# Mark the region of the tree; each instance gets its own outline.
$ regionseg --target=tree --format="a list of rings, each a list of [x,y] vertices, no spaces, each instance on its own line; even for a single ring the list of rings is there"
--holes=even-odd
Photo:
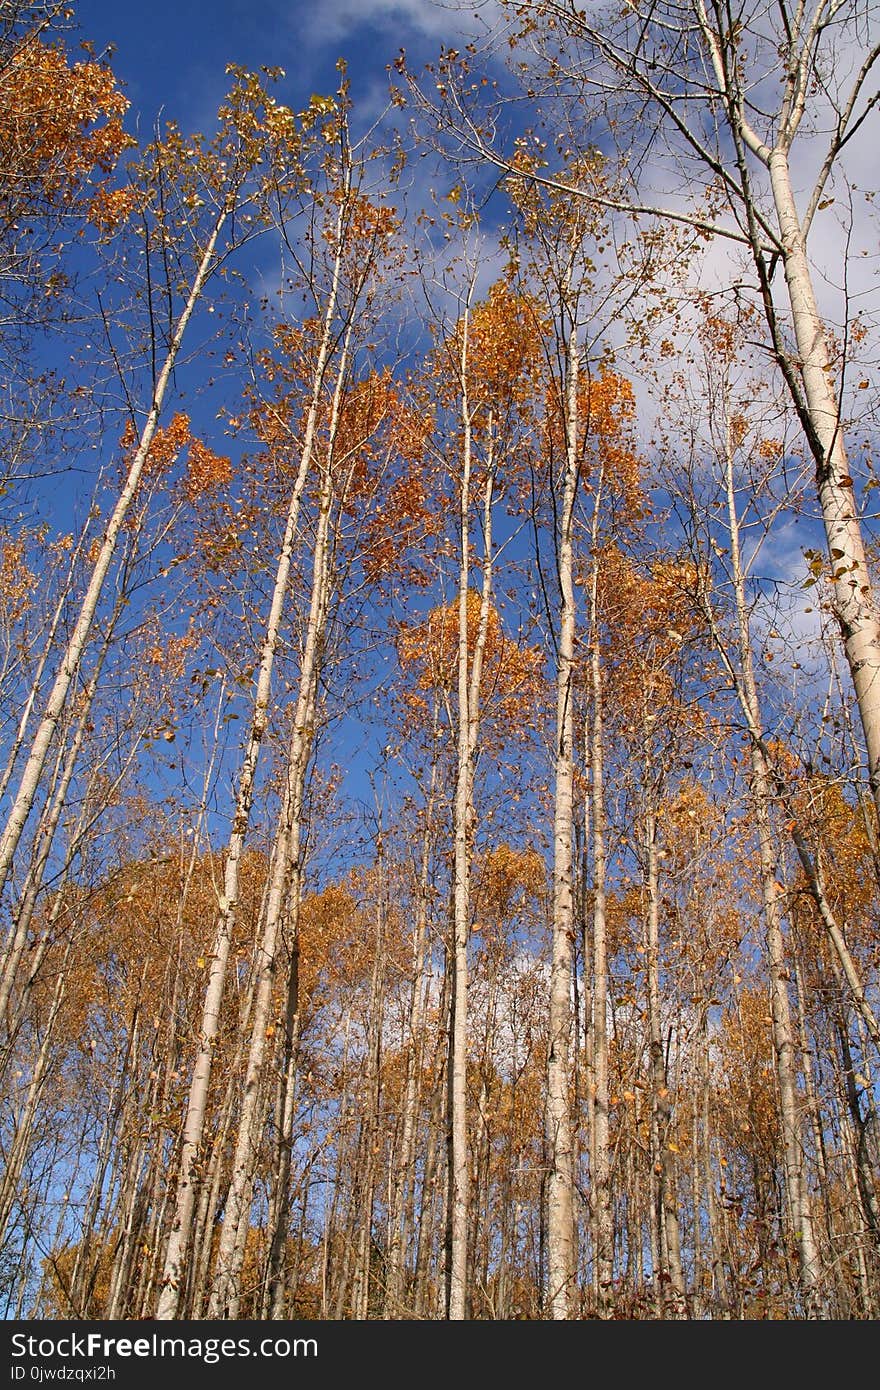
[[[69,284],[69,251],[77,236],[90,221],[96,226],[117,197],[109,190],[109,180],[123,152],[135,143],[123,130],[123,118],[130,104],[118,88],[111,67],[91,54],[71,64],[60,36],[65,17],[60,5],[42,6],[7,0],[3,7],[3,30],[0,40],[0,344],[6,370],[23,386],[35,328],[44,327],[61,311]]]
[[[261,644],[249,735],[239,771],[210,966],[183,1136],[174,1220],[168,1248],[158,1317],[174,1317],[180,1296],[182,1267],[189,1245],[194,1205],[197,1165],[200,1158],[211,1075],[213,1050],[218,1031],[238,897],[239,867],[245,847],[261,749],[266,736],[274,667],[290,580],[291,563],[300,528],[300,513],[306,488],[314,472],[317,434],[326,414],[326,398],[331,371],[342,385],[346,362],[334,367],[335,349],[344,308],[340,303],[343,264],[348,252],[345,223],[352,213],[343,197],[337,208],[332,232],[335,244],[327,286],[311,285],[316,310],[315,331],[302,342],[305,371],[302,382],[305,401],[301,435],[263,639]],[[284,397],[255,407],[253,425],[273,458],[296,447],[294,431],[300,401]],[[281,327],[275,335],[281,351],[293,349],[295,335]],[[270,379],[283,373],[267,354],[262,364]],[[290,377],[297,380],[297,365],[291,362]]]
[[[584,47],[585,62],[576,68],[586,87],[612,96],[616,115],[623,96],[648,104],[692,168],[700,168],[707,192],[727,203],[734,235],[750,250],[774,360],[782,373],[815,462],[817,489],[830,564],[834,606],[858,703],[867,752],[869,785],[880,810],[880,620],[856,504],[843,407],[848,359],[840,356],[821,308],[807,240],[817,212],[834,201],[835,182],[846,188],[845,150],[862,130],[879,97],[870,85],[880,49],[870,25],[863,30],[856,5],[840,7],[825,0],[806,6],[785,4],[772,13],[692,0],[643,11],[632,7],[599,23],[556,2],[522,7],[540,24],[546,18]],[[793,160],[810,165],[812,184],[798,205]],[[777,304],[774,269],[781,262],[788,303]]]
[[[452,989],[449,1065],[449,1172],[447,1316],[458,1321],[469,1316],[469,1287],[471,1211],[468,1118],[468,955],[472,907],[471,877],[478,822],[474,788],[485,705],[512,699],[528,670],[527,660],[518,667],[516,645],[504,650],[506,638],[492,595],[500,546],[493,531],[498,503],[505,495],[515,495],[519,483],[516,447],[528,416],[539,361],[530,306],[503,279],[495,283],[484,300],[475,303],[476,268],[469,267],[456,323],[442,329],[424,381],[436,415],[435,449],[443,474],[438,485],[451,501],[457,519],[455,541],[458,563],[454,602],[436,609],[429,617],[424,635],[430,684],[443,691],[449,725],[455,737],[455,785],[452,814],[452,867],[450,960]],[[406,643],[411,661],[418,648],[414,632]],[[479,588],[471,582],[472,569],[478,570]]]
[[[17,850],[40,789],[46,761],[84,653],[92,635],[95,618],[123,530],[145,473],[168,466],[188,439],[178,420],[161,432],[159,421],[186,331],[221,254],[250,233],[249,224],[264,213],[268,199],[279,192],[289,173],[291,119],[280,117],[259,80],[240,72],[219,115],[219,128],[212,144],[205,150],[197,139],[190,148],[174,127],[148,150],[132,181],[147,258],[156,253],[170,276],[165,285],[167,317],[165,352],[160,364],[156,351],[162,335],[157,319],[159,308],[150,294],[148,300],[154,356],[146,369],[148,401],[138,421],[131,395],[132,435],[120,488],[91,561],[92,566],[70,634],[57,656],[51,685],[22,767],[0,839],[0,893],[6,886]],[[12,987],[21,941],[14,933],[4,956],[2,988],[4,999]],[[180,257],[181,291],[171,279],[171,262]],[[168,180],[176,193],[174,212],[166,197]],[[223,232],[231,233],[231,243],[223,247]],[[239,214],[241,231],[235,231],[235,215]]]
[[[782,373],[813,456],[838,621],[861,717],[872,795],[880,812],[880,619],[855,498],[843,405],[848,357],[841,358],[820,304],[807,240],[817,212],[833,202],[835,177],[846,191],[845,154],[878,102],[870,83],[880,51],[871,23],[862,24],[858,5],[819,0],[810,6],[786,3],[775,10],[695,0],[583,10],[562,0],[510,1],[511,43],[521,83],[547,118],[565,127],[555,142],[558,169],[551,169],[548,140],[533,135],[540,158],[532,176],[579,199],[625,214],[653,218],[691,230],[698,245],[714,237],[748,250],[754,267],[755,289],[766,320],[770,356]],[[518,155],[504,145],[499,119],[504,102],[493,83],[488,92],[473,80],[474,56],[446,50],[432,92],[409,80],[417,101],[462,157],[476,155],[512,173],[518,168]],[[607,143],[621,151],[620,166],[635,192],[590,188],[565,177],[564,156]],[[680,179],[701,201],[699,208],[679,208],[653,191],[659,173],[661,183]],[[799,205],[792,172],[794,160],[810,162],[812,185]],[[774,271],[781,262],[786,298],[778,304]],[[850,327],[843,326],[841,342],[850,341]]]
[[[696,626],[689,591],[696,575],[692,563],[673,559],[651,559],[648,573],[640,573],[637,561],[619,548],[627,529],[620,515],[615,536],[597,559],[597,646],[599,614],[601,618],[608,701],[613,701],[617,722],[617,740],[625,748],[634,784],[632,817],[638,840],[637,856],[643,876],[644,964],[650,1087],[650,1168],[656,1218],[654,1285],[656,1299],[670,1317],[683,1316],[687,1305],[682,1257],[675,1135],[673,1082],[669,1064],[672,1024],[666,1036],[661,1001],[661,926],[664,879],[662,872],[664,810],[671,800],[670,775],[693,749],[699,715],[687,709],[685,644]],[[635,611],[640,615],[636,628],[626,618]],[[638,518],[646,508],[642,500],[635,513]]]
[[[531,464],[533,528],[540,519],[546,529],[547,556],[536,554],[555,665],[556,723],[553,741],[553,940],[549,998],[550,1026],[545,1124],[548,1157],[547,1222],[549,1305],[555,1318],[573,1317],[576,1306],[577,1251],[576,1190],[577,1157],[571,1086],[572,996],[576,906],[574,857],[576,744],[575,721],[581,680],[590,693],[589,753],[593,874],[591,941],[591,1200],[594,1240],[594,1286],[604,1300],[612,1282],[613,1244],[609,1188],[607,1075],[607,963],[605,945],[605,875],[602,705],[597,603],[601,532],[618,501],[636,494],[638,466],[626,436],[633,405],[629,383],[613,370],[613,346],[604,338],[615,313],[624,314],[629,298],[650,282],[655,257],[650,243],[619,248],[619,261],[600,288],[599,256],[607,228],[602,214],[583,202],[575,203],[535,184],[533,154],[522,149],[508,185],[517,215],[513,243],[517,272],[530,293],[545,355],[544,431]],[[593,155],[574,163],[569,173],[576,182],[603,184],[603,160]]]
[[[329,663],[331,618],[352,563],[341,548],[343,520],[349,511],[366,512],[385,478],[388,448],[382,444],[396,399],[385,376],[371,368],[373,350],[366,337],[375,324],[375,305],[394,256],[396,217],[380,196],[374,200],[364,191],[368,156],[364,146],[350,142],[348,91],[344,80],[323,135],[328,149],[314,175],[325,185],[320,196],[327,213],[310,228],[306,240],[312,271],[306,290],[318,304],[320,327],[313,339],[306,333],[304,360],[314,375],[306,374],[305,437],[298,452],[298,474],[310,484],[314,533],[309,564],[305,565],[305,600],[300,638],[301,648],[291,728],[288,733],[261,940],[258,952],[250,1043],[232,1167],[209,1307],[211,1316],[236,1316],[261,1127],[260,1098],[265,1075],[274,979],[283,953],[288,958],[287,1013],[294,1028],[298,1011],[298,918],[305,864],[308,777],[319,725],[320,683]],[[298,411],[297,388],[302,361],[295,354],[289,368],[294,385],[283,413]],[[284,379],[285,365],[266,360],[267,375]],[[280,332],[279,345],[302,342],[301,334]],[[287,1062],[289,1076],[295,1076],[296,1048],[292,1045]],[[297,445],[291,430],[283,443]],[[319,403],[317,418],[309,399]]]

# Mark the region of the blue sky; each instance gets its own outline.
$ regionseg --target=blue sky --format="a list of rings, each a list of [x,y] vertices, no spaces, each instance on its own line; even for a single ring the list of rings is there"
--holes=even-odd
[[[325,0],[317,5],[295,0],[176,0],[156,0],[150,5],[120,3],[116,0],[77,0],[78,37],[91,43],[99,55],[111,47],[110,64],[131,105],[125,125],[143,146],[151,140],[157,120],[177,122],[185,132],[200,130],[210,137],[216,126],[216,112],[228,89],[227,65],[233,63],[256,71],[265,66],[281,66],[287,74],[274,90],[277,100],[298,110],[306,106],[312,93],[332,94],[339,84],[338,59],[345,58],[350,76],[354,130],[370,125],[387,104],[389,66],[403,46],[415,64],[430,60],[442,43],[457,44],[456,13],[429,0],[408,0],[396,6],[377,0]],[[352,802],[373,798],[362,767],[375,761],[375,747],[386,738],[380,723],[386,697],[379,681],[373,722],[353,717],[334,727],[328,757],[341,760],[346,772],[345,790]],[[205,380],[214,370],[208,358],[200,358],[191,378],[186,367],[176,373],[182,404],[210,446],[235,455],[241,444],[225,437],[216,419],[217,393],[205,390]],[[238,263],[254,292],[273,291],[277,281],[277,255],[270,239],[256,243]],[[187,351],[200,341],[201,320],[194,320]],[[181,756],[179,751],[157,749],[155,758]],[[115,434],[103,444],[115,447]],[[57,515],[58,492],[51,502]]]
[[[151,5],[121,3],[117,0],[80,0],[75,9],[83,38],[91,41],[99,52],[113,45],[112,66],[131,104],[127,127],[146,143],[158,118],[174,119],[186,130],[214,131],[216,110],[227,88],[226,66],[231,62],[254,69],[278,64],[287,74],[276,90],[278,99],[295,108],[304,106],[312,93],[331,93],[338,83],[337,59],[346,58],[351,78],[355,126],[366,124],[383,109],[387,95],[387,67],[404,46],[414,67],[436,56],[441,44],[460,46],[466,28],[483,28],[496,11],[494,3],[458,7],[457,0],[317,0],[213,0],[154,0]],[[802,529],[780,535],[774,555],[767,546],[763,562],[784,576],[801,569]],[[259,250],[260,264],[270,281],[276,267],[269,247]],[[728,248],[721,246],[716,253],[724,275],[729,275]],[[200,422],[206,407],[193,398],[186,405]],[[206,429],[214,410],[204,416]],[[427,172],[418,164],[418,178]]]
[[[292,105],[308,99],[312,92],[332,92],[336,83],[335,62],[342,56],[348,61],[356,109],[382,106],[387,88],[386,68],[402,46],[417,56],[429,57],[444,42],[454,42],[468,16],[426,0],[405,0],[400,5],[378,0],[321,0],[318,4],[299,0],[155,0],[150,4],[121,4],[116,0],[80,0],[76,10],[83,35],[101,51],[110,43],[117,49],[112,64],[132,104],[129,128],[147,139],[160,109],[187,129],[209,128],[226,85],[225,66],[231,62],[247,67],[282,66],[287,75],[278,96]]]

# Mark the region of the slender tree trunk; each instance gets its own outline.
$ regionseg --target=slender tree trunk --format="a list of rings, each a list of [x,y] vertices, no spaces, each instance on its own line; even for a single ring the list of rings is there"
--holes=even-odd
[[[299,939],[292,943],[288,979],[288,991],[285,1026],[284,1064],[281,1080],[280,1112],[274,1169],[274,1191],[269,1236],[269,1254],[267,1268],[268,1316],[274,1320],[284,1319],[287,1298],[286,1268],[289,1221],[290,1184],[299,1054],[300,1018],[299,991]]]
[[[409,1224],[406,1219],[408,1205],[407,1194],[412,1190],[415,1180],[413,1169],[418,1118],[419,1080],[424,1054],[425,1007],[427,1002],[425,965],[427,933],[431,844],[438,774],[436,753],[432,759],[430,787],[426,804],[418,888],[413,950],[413,983],[409,1017],[405,1078],[402,1102],[402,1128],[389,1212],[389,1235],[386,1256],[386,1281],[385,1318],[398,1317],[403,1293],[406,1240]],[[436,748],[437,722],[435,709],[434,742]]]
[[[576,328],[572,321],[566,346],[566,372],[564,384],[565,469],[557,537],[559,604],[556,671],[556,713],[554,755],[553,907],[546,1101],[544,1119],[549,1167],[546,1177],[548,1308],[553,1319],[570,1319],[576,1313],[576,1249],[574,1191],[574,1147],[570,1092],[571,994],[574,917],[573,829],[574,825],[574,688],[576,615],[573,576],[573,531],[579,467],[579,346]],[[570,284],[563,297],[565,312],[570,311]]]
[[[818,495],[831,565],[833,612],[838,622],[858,704],[868,758],[869,785],[880,820],[880,619],[868,569],[847,456],[827,332],[818,307],[801,224],[793,191],[788,147],[778,147],[768,153],[767,162],[783,247],[783,263],[797,345],[800,374],[815,438],[810,441],[816,456]]]
[[[711,1288],[714,1305],[720,1303],[723,1317],[730,1317],[732,1312],[722,1235],[722,1221],[719,1210],[712,1159],[712,1135],[710,1045],[708,1011],[704,1006],[701,1011],[698,1047],[698,1074],[699,1098],[698,1137],[702,1182],[705,1198],[710,1260]]]
[[[645,838],[647,905],[646,924],[646,973],[650,1064],[652,1085],[652,1131],[655,1141],[652,1165],[658,1178],[658,1210],[661,1220],[660,1247],[666,1257],[658,1274],[661,1284],[660,1293],[666,1315],[684,1316],[686,1295],[682,1265],[675,1157],[671,1149],[673,1112],[663,1039],[660,1004],[659,919],[659,887],[657,829],[654,811],[648,808],[645,817]],[[648,768],[645,779],[646,796],[650,797],[651,772]],[[651,735],[646,726],[645,736],[647,750]]]
[[[55,647],[57,634],[74,581],[76,566],[85,550],[89,529],[84,527],[71,554],[67,570],[67,577],[61,595],[54,610],[43,645],[20,716],[15,736],[8,752],[7,762],[0,781],[0,802],[5,798],[6,791],[13,774],[18,756],[24,744],[28,726],[36,703],[44,672]]]
[[[335,260],[313,380],[296,479],[291,494],[261,654],[249,736],[239,774],[231,831],[226,853],[223,894],[220,901],[184,1127],[174,1216],[156,1317],[173,1320],[177,1312],[182,1265],[188,1252],[197,1184],[197,1174],[209,1095],[213,1055],[219,1030],[222,1002],[238,906],[240,865],[248,833],[255,781],[262,744],[266,733],[274,664],[277,652],[303,493],[312,467],[321,397],[332,352],[341,270],[341,248]]]
[[[594,1290],[599,1317],[607,1316],[612,1300],[614,1251],[609,1135],[608,983],[606,902],[606,817],[604,779],[604,744],[601,658],[597,618],[597,565],[594,561],[591,590],[591,644],[590,667],[592,713],[591,753],[591,776],[593,839],[593,992],[591,1017],[594,1097],[593,1150],[591,1157],[591,1186],[594,1238]],[[597,497],[594,531],[598,512]]]
[[[467,400],[467,319],[465,315],[461,369],[462,394],[461,411],[464,428],[462,472],[459,497],[460,539],[460,560],[458,594],[457,726],[457,772],[453,814],[453,831],[452,998],[449,1073],[450,1164],[449,1177],[449,1262],[447,1270],[447,1318],[460,1321],[468,1317],[468,1253],[470,1184],[468,1142],[467,1065],[468,1031],[467,999],[468,981],[468,943],[470,924],[470,863],[473,840],[472,771],[470,754],[469,637],[470,490],[471,448],[470,421]]]
[[[825,1137],[823,1132],[822,1113],[815,1075],[813,1055],[807,1024],[807,996],[798,943],[792,951],[797,1013],[798,1043],[802,1060],[805,1102],[805,1108],[812,1136],[812,1152],[816,1175],[816,1184],[823,1209],[825,1224],[825,1250],[829,1249],[834,1239],[834,1220]],[[840,1295],[840,1268],[832,1268],[831,1275]],[[836,1316],[846,1316],[838,1310]]]
[[[43,714],[37,728],[9,815],[0,838],[0,895],[4,888],[25,826],[35,801],[47,755],[66,704],[70,685],[81,662],[121,531],[136,493],[187,327],[214,264],[218,241],[228,215],[225,206],[216,220],[190,286],[186,301],[175,326],[166,358],[155,384],[152,403],[134,457],[106,528],[73,631],[68,641]]]
[[[323,1284],[322,1316],[337,1319],[341,1317],[344,1303],[344,1267],[340,1252],[344,1235],[338,1218],[343,1199],[346,1174],[351,1171],[350,1153],[351,1149],[349,1114],[352,1088],[349,1084],[349,1055],[353,1022],[350,1005],[345,1010],[342,1032],[342,1046],[338,1074],[339,1104],[335,1121],[336,1135],[336,1165],[330,1200],[325,1204]]]
[[[255,919],[252,964],[237,1006],[232,1055],[227,1062],[223,1092],[216,1109],[210,1143],[205,1146],[206,1155],[199,1174],[198,1198],[193,1217],[190,1255],[185,1263],[179,1298],[178,1316],[189,1319],[206,1317],[211,1284],[211,1267],[216,1250],[217,1214],[222,1210],[229,1177],[228,1169],[231,1140],[237,1115],[237,1104],[257,986],[256,962],[259,950],[259,934],[264,921],[268,891],[265,885]]]
[[[92,674],[86,684],[79,701],[73,735],[65,751],[63,737],[58,751],[56,773],[50,786],[36,835],[31,864],[22,883],[20,900],[13,917],[13,927],[4,948],[0,973],[0,1019],[7,1019],[7,1046],[14,1039],[17,1023],[25,1007],[29,989],[36,976],[50,940],[46,934],[29,963],[27,980],[20,981],[20,968],[36,906],[83,743],[90,726],[92,709],[102,669],[110,649],[118,620],[129,599],[128,584],[120,583],[118,595]],[[79,847],[81,837],[88,822],[84,805],[77,830],[68,847],[66,872]],[[137,747],[136,743],[125,761],[126,769],[134,757]],[[13,1008],[12,995],[20,985],[19,997]]]
[[[445,1110],[449,1089],[444,1083],[449,1049],[448,1038],[451,1025],[451,984],[448,971],[445,971],[438,1009],[439,1026],[435,1056],[433,1060],[433,1074],[438,1078],[432,1096],[422,1180],[414,1284],[414,1310],[417,1317],[425,1316],[431,1301],[430,1275],[432,1255],[434,1251],[443,1138],[448,1122]]]
[[[126,1316],[132,1292],[130,1278],[135,1256],[134,1240],[142,1228],[145,1212],[142,1182],[147,1149],[142,1118],[134,1113],[122,1126],[123,1133],[137,1135],[125,1162],[120,1182],[119,1212],[113,1261],[111,1266],[108,1292],[102,1315],[109,1320],[119,1320]]]
[[[457,700],[457,764],[453,819],[453,896],[452,951],[453,987],[449,1082],[450,1125],[449,1266],[447,1273],[447,1319],[464,1320],[470,1316],[468,1278],[469,1261],[470,1187],[467,1087],[468,1020],[468,948],[471,907],[471,863],[475,838],[474,779],[480,717],[480,691],[491,599],[492,571],[492,520],[494,460],[490,447],[483,498],[483,561],[481,567],[482,588],[472,657],[469,640],[470,515],[472,482],[472,424],[469,394],[469,304],[464,316],[460,359],[457,365],[460,382],[460,416],[462,427],[462,455],[459,488],[459,542]]]
[[[797,349],[796,366],[780,346],[778,355],[815,459],[818,495],[832,571],[833,610],[842,635],[865,737],[871,793],[880,819],[880,618],[868,568],[847,457],[828,333],[819,309],[806,244],[806,232],[797,208],[791,173],[791,151],[806,108],[808,91],[818,79],[816,48],[834,10],[820,23],[819,7],[805,23],[805,12],[798,12],[795,29],[787,28],[791,48],[783,77],[782,95],[775,123],[775,145],[768,146],[748,121],[734,48],[736,41],[726,19],[718,30],[713,29],[703,0],[696,0],[695,8],[730,126],[737,142],[744,184],[746,179],[744,146],[767,168],[782,247],[782,260]],[[747,190],[747,212],[752,248],[759,274],[765,311],[775,338],[779,338],[755,207]]]
[[[787,968],[777,880],[777,855],[770,815],[772,783],[761,740],[750,739],[751,775],[750,795],[757,834],[767,957],[770,980],[771,1021],[780,1099],[784,1168],[789,1218],[797,1251],[801,1289],[808,1318],[821,1315],[821,1271],[803,1168],[803,1141],[797,1082],[795,1045],[788,986],[789,972]],[[749,614],[739,543],[739,528],[734,487],[732,448],[728,444],[726,460],[727,506],[733,580],[739,630],[739,647],[741,678],[737,688],[745,704],[750,729],[762,729],[749,626]]]
[[[257,1108],[270,1016],[283,909],[289,892],[294,901],[290,875],[298,874],[307,769],[313,744],[317,688],[328,601],[329,571],[329,543],[332,497],[332,460],[328,454],[324,470],[313,559],[311,595],[292,736],[288,752],[282,809],[275,841],[265,923],[257,967],[258,980],[247,1069],[230,1189],[227,1200],[209,1311],[210,1317],[236,1316],[240,1270],[235,1268],[234,1252],[239,1224],[250,1207],[254,1161],[259,1131]],[[333,417],[338,420],[338,404],[345,372],[339,372]]]

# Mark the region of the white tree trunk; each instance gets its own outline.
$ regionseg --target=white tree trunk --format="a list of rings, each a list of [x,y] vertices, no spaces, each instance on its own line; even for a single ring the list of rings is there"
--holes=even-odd
[[[595,595],[594,591],[591,655],[592,732],[591,737],[591,772],[593,835],[593,991],[591,1019],[593,1074],[593,1148],[591,1158],[591,1192],[594,1238],[594,1289],[599,1317],[606,1316],[612,1299],[613,1267],[613,1219],[610,1186],[609,1103],[607,922],[606,918],[606,822],[604,780],[604,741],[601,678],[601,661],[595,615]]]
[[[670,1147],[673,1110],[668,1082],[660,1007],[659,909],[660,905],[657,824],[653,807],[647,806],[645,818],[645,842],[647,899],[646,930],[646,975],[648,1006],[648,1023],[652,1086],[652,1134],[655,1140],[655,1151],[652,1155],[658,1187],[658,1212],[661,1222],[659,1247],[663,1256],[662,1286],[656,1291],[666,1314],[677,1318],[686,1314],[684,1278],[681,1259],[681,1246],[675,1159]],[[646,750],[652,736],[646,707],[644,714]],[[648,765],[645,778],[645,797],[651,798],[651,771]]]
[[[4,889],[16,851],[35,800],[47,755],[65,706],[69,689],[85,649],[120,533],[135,495],[160,416],[168,386],[187,327],[213,266],[217,244],[228,214],[223,210],[218,216],[198,265],[184,306],[178,318],[165,360],[155,385],[153,399],[136,451],[105,532],[71,637],[68,642],[42,717],[36,731],[11,809],[0,839],[0,895]]]
[[[471,905],[471,867],[475,830],[474,788],[475,760],[479,735],[482,670],[491,602],[493,567],[492,515],[495,463],[490,440],[483,497],[483,551],[479,616],[472,657],[468,649],[468,605],[473,434],[468,385],[469,363],[468,312],[464,313],[461,355],[457,368],[460,375],[460,414],[463,432],[461,473],[459,486],[460,552],[458,595],[457,724],[457,768],[453,818],[454,862],[453,907],[453,987],[450,1071],[451,1172],[450,1177],[450,1268],[447,1275],[449,1320],[463,1320],[469,1316],[470,1169],[469,1164],[467,1088],[468,1017],[467,1011],[468,957]]]
[[[783,260],[806,402],[823,457],[817,464],[817,488],[831,567],[833,610],[840,629],[857,700],[866,746],[871,793],[880,817],[880,618],[869,574],[846,451],[827,333],[817,303],[804,238],[792,188],[788,150],[774,149],[768,156],[771,185],[784,249]]]
[[[306,776],[313,744],[317,683],[328,601],[331,463],[327,460],[313,560],[312,592],[292,735],[288,752],[283,804],[273,852],[272,873],[266,909],[266,917],[257,963],[258,980],[252,1023],[251,1040],[229,1192],[227,1198],[209,1311],[210,1318],[236,1317],[240,1292],[240,1273],[236,1253],[239,1226],[249,1212],[259,1127],[258,1106],[282,923],[287,899],[295,907],[299,900],[299,864]]]
[[[784,934],[778,896],[777,859],[770,814],[772,782],[763,747],[763,738],[752,737],[750,744],[751,768],[751,799],[757,833],[770,988],[771,1020],[779,1093],[785,1179],[788,1210],[797,1251],[800,1280],[806,1314],[812,1318],[820,1315],[821,1267],[815,1241],[811,1208],[804,1177],[803,1156],[804,1145],[797,1082],[797,1064],[789,995]],[[738,621],[741,679],[737,687],[751,729],[763,733],[749,626],[749,611],[740,552],[739,527],[734,489],[732,448],[728,445],[726,461],[726,486],[732,574]]]
[[[546,1186],[547,1219],[548,1307],[554,1319],[570,1319],[575,1313],[576,1242],[575,1237],[573,1132],[570,1091],[570,1049],[572,1025],[572,956],[574,937],[573,847],[574,713],[574,658],[576,623],[573,575],[573,524],[578,481],[578,420],[579,346],[573,323],[567,348],[564,393],[565,423],[565,469],[557,540],[560,607],[557,641],[553,853],[553,911],[545,1129],[549,1167]]]
[[[296,479],[291,494],[264,639],[262,645],[248,742],[240,769],[230,836],[227,846],[223,893],[219,906],[183,1132],[175,1208],[156,1316],[160,1319],[173,1319],[177,1312],[183,1262],[189,1248],[198,1176],[198,1167],[209,1096],[213,1054],[220,1025],[220,1014],[238,905],[240,864],[249,828],[253,792],[263,740],[266,732],[273,674],[303,493],[311,470],[321,398],[334,342],[342,262],[341,209],[337,223],[337,251],[323,319],[322,334],[315,366]]]
[[[417,1127],[418,1082],[424,1055],[424,1029],[427,998],[425,969],[430,883],[430,856],[438,776],[436,751],[431,763],[431,782],[426,802],[413,947],[413,983],[409,1013],[405,1079],[402,1103],[402,1127],[388,1219],[389,1232],[386,1256],[386,1288],[384,1316],[392,1320],[400,1315],[405,1267],[407,1196],[414,1178],[413,1168]],[[436,750],[437,728],[437,712],[435,707],[433,738]]]

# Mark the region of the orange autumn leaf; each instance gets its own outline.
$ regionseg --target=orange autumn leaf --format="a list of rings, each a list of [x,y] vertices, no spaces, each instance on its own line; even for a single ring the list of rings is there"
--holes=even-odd
[[[543,658],[537,649],[520,646],[505,633],[498,610],[490,605],[480,695],[493,712],[513,721],[522,716],[536,698]],[[457,662],[459,621],[457,601],[434,608],[424,622],[401,628],[398,640],[399,657],[404,668],[415,669],[418,689],[425,691],[452,687]],[[467,595],[467,635],[469,658],[474,654],[480,622],[481,596],[472,588]]]
[[[46,44],[33,33],[21,41],[5,65],[0,84],[0,212],[4,213],[21,198],[33,204],[35,194],[46,203],[70,208],[94,173],[110,174],[124,148],[134,143],[123,131],[122,120],[129,104],[116,85],[115,77],[107,66],[90,58],[70,65],[62,48]]]
[[[192,439],[189,447],[185,480],[183,486],[186,497],[193,504],[204,494],[213,492],[228,485],[232,477],[232,464],[228,457],[216,454],[198,439]]]

